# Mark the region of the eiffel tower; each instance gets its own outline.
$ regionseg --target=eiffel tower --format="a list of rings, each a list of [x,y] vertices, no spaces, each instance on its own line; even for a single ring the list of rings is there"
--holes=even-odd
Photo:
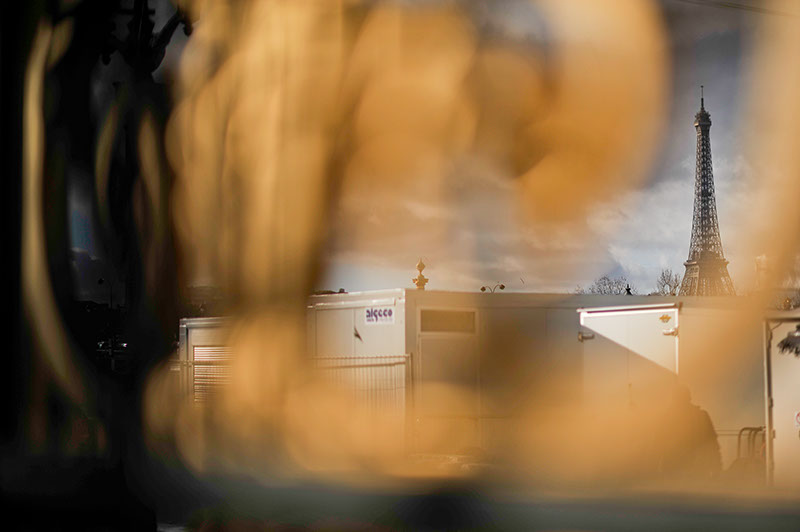
[[[704,107],[703,88],[701,85],[701,110],[696,114],[694,123],[697,133],[694,212],[690,247],[688,259],[684,264],[686,269],[680,288],[680,295],[697,295],[701,296],[724,295],[735,295],[733,284],[727,269],[728,262],[724,257],[719,230],[715,197],[710,141],[710,128],[712,123],[709,114]]]

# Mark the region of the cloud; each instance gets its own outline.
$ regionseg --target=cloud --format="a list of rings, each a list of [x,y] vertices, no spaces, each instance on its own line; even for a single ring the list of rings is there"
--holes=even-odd
[[[512,290],[570,291],[575,288],[576,278],[603,273],[605,269],[617,267],[594,232],[582,221],[567,225],[532,225],[526,222],[518,208],[516,187],[513,183],[494,174],[467,173],[450,177],[446,194],[410,195],[398,191],[396,195],[376,196],[353,194],[342,199],[337,217],[334,242],[327,257],[329,271],[318,288],[343,288],[353,290],[402,286],[410,287],[416,261],[421,256],[429,268],[425,273],[432,280],[428,288],[471,291],[489,282],[503,282]]]
[[[587,285],[600,275],[624,275],[643,292],[651,290],[662,267],[681,273],[688,253],[693,212],[696,134],[692,123],[699,106],[699,84],[706,86],[706,106],[712,114],[712,147],[719,221],[723,244],[737,288],[745,286],[752,263],[750,245],[741,238],[749,219],[748,204],[759,185],[745,157],[747,124],[741,123],[749,37],[762,16],[750,12],[665,0],[661,4],[670,38],[674,71],[671,118],[657,162],[653,166],[648,183],[638,190],[620,190],[614,201],[598,206],[586,219],[559,226],[531,225],[518,213],[516,184],[496,169],[481,167],[480,161],[466,161],[449,173],[437,189],[424,181],[412,183],[375,195],[373,190],[350,191],[343,198],[336,221],[335,238],[328,255],[329,271],[324,283],[344,283],[346,289],[409,286],[416,262],[421,255],[429,267],[425,273],[431,280],[430,289],[474,290],[486,282],[503,281],[512,289],[571,292],[577,284]]]
[[[702,5],[698,2],[688,2],[676,0],[661,0],[662,13],[674,48],[693,45],[698,41],[709,37],[727,33],[737,32],[743,29],[750,31],[754,29],[763,15],[750,11],[719,5],[708,4]]]

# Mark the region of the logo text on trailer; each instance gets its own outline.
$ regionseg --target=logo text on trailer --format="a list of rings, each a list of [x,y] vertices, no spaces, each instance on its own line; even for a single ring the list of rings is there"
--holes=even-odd
[[[365,309],[365,324],[390,324],[395,322],[394,313],[394,309],[391,307],[374,307]]]

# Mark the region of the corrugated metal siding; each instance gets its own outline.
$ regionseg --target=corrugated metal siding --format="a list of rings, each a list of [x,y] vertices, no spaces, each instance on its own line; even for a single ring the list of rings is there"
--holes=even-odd
[[[193,351],[193,393],[195,402],[203,402],[207,400],[222,388],[230,383],[231,378],[230,365],[231,352],[229,346],[194,346]]]
[[[362,357],[346,356],[316,357],[312,358],[313,367],[322,372],[325,379],[352,392],[358,402],[370,408],[383,413],[394,412],[401,415],[404,411],[406,402],[407,355],[383,355]]]
[[[359,403],[383,414],[395,413],[402,415],[405,411],[408,355],[384,355],[362,357],[348,356],[335,356],[315,357],[311,359],[313,368],[321,372],[324,379],[349,391]],[[195,402],[204,403],[232,381],[230,368],[231,352],[228,346],[193,346],[192,351],[193,359],[190,364],[192,371],[192,394]]]

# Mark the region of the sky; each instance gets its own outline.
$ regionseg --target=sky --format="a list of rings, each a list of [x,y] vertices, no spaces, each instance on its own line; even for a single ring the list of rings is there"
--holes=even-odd
[[[349,222],[340,224],[326,257],[328,270],[318,287],[351,291],[411,286],[417,260],[423,258],[429,289],[476,291],[481,285],[503,282],[509,291],[571,292],[603,275],[625,276],[640,294],[652,291],[662,267],[682,275],[689,248],[693,205],[696,135],[693,121],[700,104],[700,84],[705,86],[705,105],[712,117],[711,139],[717,205],[721,236],[731,276],[739,294],[752,288],[754,259],[737,236],[748,219],[748,198],[758,184],[746,156],[746,133],[743,123],[752,35],[762,14],[677,0],[663,0],[661,4],[671,60],[671,91],[665,134],[643,184],[635,189],[619,191],[612,201],[597,205],[582,221],[589,227],[589,237],[580,238],[566,226],[544,229],[527,226],[515,208],[515,188],[506,182],[483,175],[459,176],[459,189],[445,202],[427,199],[423,191],[389,201],[367,196],[344,197],[337,216]],[[351,234],[357,225],[387,228],[360,236]]]
[[[531,226],[518,209],[517,190],[510,182],[477,164],[467,164],[445,183],[445,196],[432,194],[423,180],[408,178],[403,190],[378,191],[366,189],[343,195],[334,212],[324,257],[325,271],[316,288],[355,291],[412,286],[417,260],[425,262],[429,289],[469,291],[502,282],[508,291],[571,292],[603,275],[625,276],[639,293],[650,293],[662,268],[669,268],[682,275],[689,245],[692,217],[696,136],[692,121],[699,107],[699,87],[704,84],[706,108],[712,117],[711,140],[720,231],[730,273],[740,294],[752,286],[754,256],[736,236],[748,221],[748,200],[758,183],[746,156],[746,130],[743,123],[752,35],[760,18],[771,15],[684,0],[661,0],[659,4],[666,32],[670,69],[668,106],[664,133],[653,161],[638,188],[619,190],[611,200],[596,205],[583,219],[560,225]],[[72,190],[70,228],[79,296],[99,300],[107,299],[106,288],[95,281],[104,271],[102,250],[93,231],[88,199],[90,191]],[[508,17],[497,11],[496,24],[506,26],[511,35],[525,35],[525,9],[512,9],[519,1],[487,3],[496,11],[508,6]],[[171,69],[177,68],[187,38],[177,30],[161,68],[153,74],[157,81],[167,81]],[[158,29],[174,10],[167,1],[155,2]],[[532,34],[541,30],[538,20],[530,23]],[[203,279],[192,284],[207,284]]]

